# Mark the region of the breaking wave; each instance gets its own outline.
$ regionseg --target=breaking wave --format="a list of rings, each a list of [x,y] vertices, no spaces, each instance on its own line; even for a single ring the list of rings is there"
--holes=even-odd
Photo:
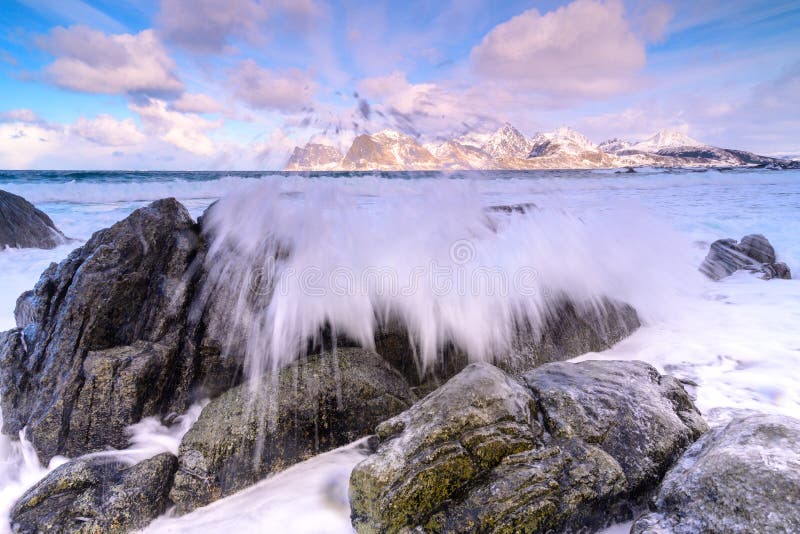
[[[675,287],[689,288],[699,277],[683,241],[639,209],[623,205],[576,211],[568,209],[553,195],[533,195],[534,203],[491,205],[477,182],[449,180],[425,181],[409,184],[377,179],[356,184],[327,180],[302,189],[292,182],[263,181],[243,187],[220,200],[205,217],[202,225],[211,242],[206,264],[210,279],[205,298],[228,298],[234,310],[228,343],[244,349],[248,373],[252,378],[291,362],[325,331],[373,349],[376,330],[398,319],[409,333],[421,368],[431,367],[443,346],[454,345],[472,360],[491,360],[506,353],[520,323],[537,331],[565,299],[587,308],[599,306],[605,296],[632,304],[645,320],[659,316],[675,303]],[[510,201],[509,196],[489,200]]]

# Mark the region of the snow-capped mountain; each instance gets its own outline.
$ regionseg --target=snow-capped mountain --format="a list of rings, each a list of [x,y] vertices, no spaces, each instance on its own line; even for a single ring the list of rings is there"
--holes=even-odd
[[[645,152],[657,152],[663,149],[669,149],[681,147],[701,147],[706,145],[690,137],[681,131],[672,129],[663,129],[652,136],[640,142],[633,144],[629,149]]]
[[[569,154],[576,155],[585,152],[594,152],[598,150],[597,146],[582,134],[568,127],[561,127],[554,131],[547,133],[538,133],[531,141],[531,149],[529,153],[529,157],[538,157],[559,154]]]
[[[343,156],[340,150],[332,146],[314,143],[309,143],[302,147],[295,147],[286,167],[287,171],[312,170],[334,170],[339,166],[343,158]]]
[[[634,143],[617,138],[613,138],[602,142],[598,145],[598,149],[610,154],[614,154],[623,150],[628,150]]]
[[[537,134],[532,140],[528,161],[535,162],[538,169],[544,166],[548,168],[596,168],[604,166],[614,167],[615,163],[614,158],[600,150],[597,146],[581,133],[567,127],[561,127],[552,132]]]
[[[739,150],[718,148],[704,144],[677,130],[663,130],[642,141],[632,142],[619,139],[612,139],[597,145],[575,129],[562,127],[550,132],[540,133],[529,139],[509,123],[494,132],[474,132],[441,142],[422,144],[414,137],[392,130],[386,130],[370,135],[364,134],[356,137],[346,154],[331,146],[311,143],[302,148],[296,147],[287,165],[287,170],[382,170],[509,169],[583,169],[649,166],[671,167],[688,166],[765,166],[777,168],[800,166],[800,162],[763,156]]]
[[[480,148],[486,153],[496,159],[504,159],[515,158],[524,159],[529,155],[531,148],[531,141],[524,136],[521,132],[511,125],[507,123],[491,135]]]
[[[443,168],[450,169],[487,169],[492,168],[494,158],[483,150],[473,145],[461,143],[453,140],[438,144],[427,144],[423,146],[440,161]]]

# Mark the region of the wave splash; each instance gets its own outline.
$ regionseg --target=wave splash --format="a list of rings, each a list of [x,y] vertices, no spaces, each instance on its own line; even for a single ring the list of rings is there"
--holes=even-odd
[[[205,262],[209,281],[203,294],[208,300],[224,298],[234,313],[225,317],[226,349],[245,353],[247,374],[253,379],[284,366],[320,343],[341,336],[372,349],[377,330],[393,321],[401,321],[408,333],[421,371],[432,367],[441,348],[452,345],[464,352],[471,361],[491,361],[508,352],[515,331],[522,323],[536,333],[565,300],[587,308],[599,307],[606,296],[632,304],[644,320],[660,316],[675,303],[676,288],[689,289],[699,278],[685,242],[641,210],[621,205],[577,212],[566,209],[553,195],[538,194],[533,204],[488,206],[486,197],[473,182],[448,180],[416,183],[408,189],[378,179],[355,187],[347,183],[315,183],[314,187],[298,188],[296,183],[264,182],[244,187],[218,201],[203,218],[203,229],[210,242]]]

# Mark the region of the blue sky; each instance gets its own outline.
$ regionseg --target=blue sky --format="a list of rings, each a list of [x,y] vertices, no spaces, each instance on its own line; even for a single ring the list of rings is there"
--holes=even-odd
[[[711,144],[773,154],[800,154],[800,2],[719,1],[627,2],[620,0],[576,0],[572,2],[502,2],[479,0],[384,2],[304,0],[4,0],[0,16],[0,168],[261,169],[281,168],[293,146],[312,140],[347,147],[354,135],[393,127],[429,142],[472,131],[488,131],[508,121],[529,135],[564,125],[573,126],[597,142],[612,137],[640,139],[662,128],[677,128]]]

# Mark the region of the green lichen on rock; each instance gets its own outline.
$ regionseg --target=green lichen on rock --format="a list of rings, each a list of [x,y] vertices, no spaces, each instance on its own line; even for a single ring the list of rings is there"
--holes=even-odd
[[[473,364],[408,410],[378,426],[379,444],[375,453],[356,466],[351,475],[350,495],[353,524],[359,532],[400,532],[418,529],[429,532],[539,532],[598,527],[632,514],[630,505],[639,503],[674,459],[705,430],[705,425],[678,381],[660,375],[650,366],[640,362],[587,362],[579,364],[563,363],[544,365],[517,380],[490,364]]]
[[[254,390],[249,383],[231,389],[208,404],[191,430],[184,436],[179,453],[180,465],[171,494],[179,512],[186,512],[225,496],[254,483],[264,477],[321,452],[331,450],[372,433],[379,422],[408,408],[416,399],[402,376],[376,354],[362,349],[340,349],[334,354],[317,355],[304,359],[274,375],[266,375]]]
[[[165,511],[169,504],[168,493],[177,465],[177,459],[171,454],[165,453],[131,466],[103,457],[90,457],[74,460],[56,469],[26,492],[17,502],[11,512],[11,528],[16,533],[62,532],[89,533],[124,533],[146,526],[150,521]]]

